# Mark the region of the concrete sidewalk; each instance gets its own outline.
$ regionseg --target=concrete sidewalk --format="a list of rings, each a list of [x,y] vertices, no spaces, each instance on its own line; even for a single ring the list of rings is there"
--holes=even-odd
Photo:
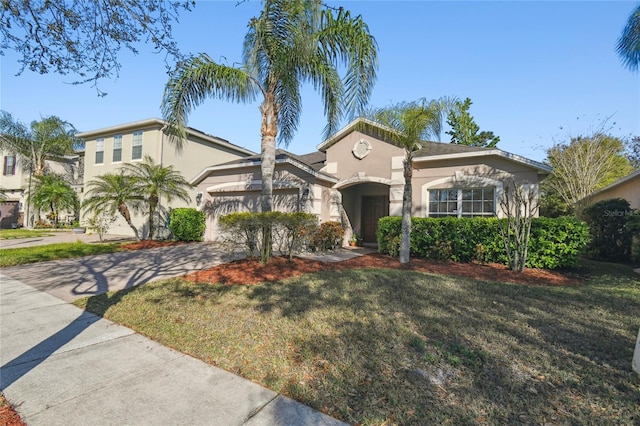
[[[70,305],[59,299],[0,273],[0,387],[8,400],[14,404],[25,422],[31,426],[46,425],[284,425],[339,425],[343,423],[254,383],[161,345],[124,327]]]

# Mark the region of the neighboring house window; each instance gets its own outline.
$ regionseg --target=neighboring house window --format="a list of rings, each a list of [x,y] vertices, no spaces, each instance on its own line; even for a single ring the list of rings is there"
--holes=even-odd
[[[5,156],[4,158],[3,175],[7,176],[16,174],[15,173],[16,159],[16,155],[12,155],[8,156]]]
[[[104,138],[100,138],[96,140],[96,147],[95,164],[102,164],[104,161]]]
[[[491,216],[495,215],[495,192],[494,188],[475,188],[471,189],[441,189],[429,190],[429,217],[436,217],[451,216],[458,217],[466,217]]]
[[[113,156],[112,161],[114,162],[118,162],[122,161],[122,135],[116,135],[115,137],[114,135],[113,148]]]
[[[133,161],[134,160],[141,159],[142,157],[142,131],[137,131],[133,133],[132,156]]]

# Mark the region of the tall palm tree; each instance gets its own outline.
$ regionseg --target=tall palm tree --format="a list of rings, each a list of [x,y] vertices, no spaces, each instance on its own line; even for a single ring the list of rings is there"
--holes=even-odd
[[[189,195],[186,189],[192,187],[190,183],[178,172],[173,169],[173,166],[163,166],[155,163],[153,159],[147,155],[142,163],[130,163],[123,166],[122,171],[133,179],[136,194],[141,195],[148,209],[148,238],[152,240],[156,229],[155,218],[160,201],[162,197],[166,198],[167,202],[177,199],[189,202]]]
[[[629,17],[627,24],[618,40],[616,48],[618,53],[627,67],[633,71],[636,71],[640,65],[640,6],[637,6]]]
[[[290,143],[297,128],[301,112],[300,86],[306,82],[312,83],[321,94],[328,122],[325,128],[325,136],[335,132],[344,113],[360,112],[366,106],[376,78],[377,60],[377,44],[361,16],[353,17],[341,7],[336,11],[323,6],[320,0],[265,0],[261,14],[249,22],[249,30],[245,37],[242,63],[237,67],[218,64],[205,54],[194,57],[178,65],[166,87],[161,108],[170,132],[175,135],[178,146],[185,137],[185,128],[189,112],[210,97],[244,103],[252,102],[261,95],[261,146],[262,212],[272,211],[273,176],[275,169],[275,156],[276,140],[286,146]],[[346,69],[344,79],[340,78],[339,67]]]
[[[79,142],[75,137],[75,128],[69,123],[55,116],[46,117],[38,121],[33,121],[29,127],[17,120],[9,113],[5,111],[0,111],[0,149],[18,156],[24,168],[32,171],[35,176],[39,176],[45,173],[47,159],[56,159],[68,154],[73,154],[75,149]]]
[[[142,197],[138,194],[132,178],[126,175],[122,171],[119,173],[111,173],[98,176],[87,184],[87,190],[83,204],[83,207],[90,211],[98,213],[107,212],[114,214],[117,210],[126,222],[133,231],[136,239],[140,240],[139,231],[131,221],[131,211],[139,211],[142,201]]]
[[[77,195],[69,183],[65,181],[64,176],[53,173],[36,176],[36,182],[30,197],[34,205],[38,208],[50,208],[54,226],[57,227],[59,214],[60,210],[71,209],[75,208],[77,200]]]
[[[372,132],[404,149],[405,155],[403,163],[404,184],[403,197],[401,230],[400,263],[408,263],[410,258],[411,215],[412,205],[412,191],[413,159],[414,153],[424,147],[423,141],[434,138],[440,140],[443,124],[443,118],[454,102],[446,98],[436,100],[427,101],[423,99],[417,101],[400,103],[387,107],[370,110],[366,115],[372,121],[364,120],[360,122],[359,126],[362,130]]]

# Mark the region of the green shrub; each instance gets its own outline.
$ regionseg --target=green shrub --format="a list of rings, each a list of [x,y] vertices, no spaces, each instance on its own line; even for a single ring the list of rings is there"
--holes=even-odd
[[[474,260],[484,262],[508,263],[503,242],[499,229],[502,219],[492,218],[462,218],[446,217],[444,218],[412,218],[411,251],[412,255],[423,258],[442,260],[450,259],[455,261],[468,262]],[[588,242],[588,229],[585,223],[572,218],[533,218],[527,266],[531,267],[552,269],[574,265],[578,255]],[[395,241],[399,241],[401,217],[384,217],[379,220],[377,235],[379,251],[393,255],[396,251]]]
[[[342,238],[344,235],[344,230],[339,222],[329,221],[320,224],[320,225],[314,233],[309,243],[311,249],[315,251],[319,251],[334,250],[342,245]]]
[[[278,248],[280,254],[285,255],[291,259],[293,254],[301,251],[315,232],[318,226],[318,219],[316,215],[300,212],[293,213],[279,213],[274,217],[273,228],[274,243]]]
[[[272,229],[272,242],[281,255],[285,255],[291,258],[293,254],[301,251],[305,245],[309,245],[311,240],[316,239],[317,218],[315,215],[301,212],[285,213],[273,211],[275,212],[255,213],[246,212],[229,214],[220,217],[218,221],[223,240],[233,249],[241,246],[248,256],[252,257],[259,253],[263,253],[264,229]]]
[[[175,239],[179,241],[202,241],[206,224],[206,214],[193,208],[176,208],[171,211],[169,223],[169,228],[173,234]]]
[[[258,251],[261,233],[261,221],[257,213],[243,212],[238,212],[225,215],[219,217],[218,222],[223,241],[226,243],[235,247],[244,247],[248,257],[254,257]]]
[[[588,248],[588,255],[594,259],[616,261],[625,261],[630,260],[632,239],[632,235],[627,226],[628,219],[632,216],[632,211],[627,200],[620,198],[614,199],[602,200],[584,209],[583,214],[589,226],[592,238],[591,243]]]
[[[553,269],[575,266],[578,259],[578,255],[584,251],[590,240],[589,229],[586,223],[573,217],[567,217],[551,218],[541,217],[533,219],[529,244],[527,263],[527,267]]]

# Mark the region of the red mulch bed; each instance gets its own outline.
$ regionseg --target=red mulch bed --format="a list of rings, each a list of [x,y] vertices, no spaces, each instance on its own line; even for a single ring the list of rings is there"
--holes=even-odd
[[[152,248],[165,247],[177,245],[186,244],[186,242],[180,241],[171,241],[149,240],[143,240],[137,242],[129,243],[121,245],[121,249],[130,251],[135,250],[148,249]]]
[[[28,426],[21,419],[13,407],[5,400],[0,406],[0,425],[5,426]]]
[[[186,279],[193,282],[201,282],[218,283],[230,285],[247,284],[256,284],[262,282],[275,281],[308,273],[321,271],[371,267],[410,270],[447,275],[452,275],[471,278],[482,281],[494,281],[530,285],[557,286],[575,286],[581,283],[580,277],[573,274],[564,274],[560,272],[537,269],[526,269],[521,273],[514,272],[499,264],[460,263],[451,261],[439,262],[421,259],[413,259],[407,264],[400,264],[398,260],[389,256],[380,254],[370,254],[348,260],[334,263],[326,262],[295,257],[291,261],[283,257],[274,257],[270,259],[267,265],[262,265],[257,258],[243,259],[186,275]]]

